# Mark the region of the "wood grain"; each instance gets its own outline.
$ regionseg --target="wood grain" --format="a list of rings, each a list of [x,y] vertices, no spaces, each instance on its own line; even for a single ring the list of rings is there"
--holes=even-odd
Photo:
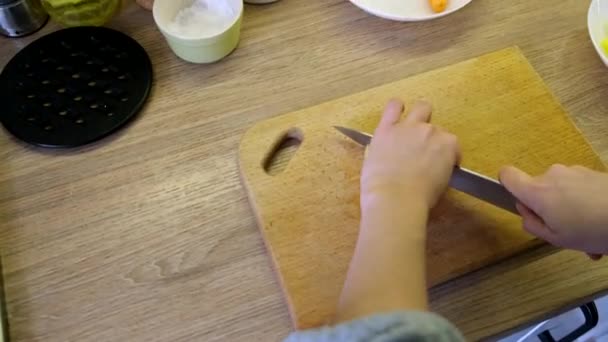
[[[50,152],[22,146],[4,133],[0,134],[0,250],[3,257],[11,333],[14,341],[278,341],[291,330],[287,309],[240,182],[237,164],[238,143],[243,133],[256,122],[512,46],[517,44],[604,160],[608,162],[608,73],[591,46],[586,30],[587,1],[477,0],[463,10],[437,21],[413,24],[396,23],[369,16],[343,0],[298,1],[284,0],[265,6],[246,6],[241,43],[236,51],[220,63],[206,66],[186,64],[173,55],[154,25],[151,13],[132,4],[110,25],[136,38],[149,51],[155,70],[155,85],[151,98],[138,119],[121,133],[102,143],[76,151]],[[471,340],[478,340],[564,308],[605,290],[608,270],[604,262],[592,263],[576,253],[562,251],[540,255],[527,255],[432,289],[433,306],[455,322]],[[58,28],[50,24],[40,32],[22,39],[0,39],[0,67],[29,42]]]
[[[284,289],[295,326],[300,329],[323,325],[331,321],[354,249],[359,227],[359,174],[364,150],[334,130],[333,124],[373,132],[385,103],[396,94],[407,94],[414,99],[424,98],[435,104],[433,122],[458,136],[464,155],[463,166],[494,177],[506,163],[512,163],[533,174],[541,173],[555,163],[586,166],[604,172],[604,165],[571,121],[517,47],[510,48],[415,76],[261,122],[246,132],[240,146],[239,160],[244,180],[263,235]],[[433,212],[429,223],[428,254],[428,282],[432,286],[539,245],[539,241],[521,229],[521,218],[463,193],[451,189]],[[301,145],[281,174],[270,174],[264,167],[273,156],[277,145],[285,136],[301,139]]]

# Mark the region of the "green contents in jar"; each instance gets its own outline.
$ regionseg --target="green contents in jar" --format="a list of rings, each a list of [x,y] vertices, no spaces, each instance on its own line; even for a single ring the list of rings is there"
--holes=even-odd
[[[608,58],[608,23],[605,23],[604,26],[604,32],[607,37],[602,40],[600,44],[604,51],[604,52]]]
[[[46,10],[53,19],[66,26],[101,26],[111,19],[121,4],[121,0],[42,0],[42,4]]]

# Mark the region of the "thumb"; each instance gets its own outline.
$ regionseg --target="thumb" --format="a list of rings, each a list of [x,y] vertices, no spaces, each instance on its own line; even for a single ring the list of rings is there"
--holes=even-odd
[[[539,198],[538,194],[535,190],[535,179],[526,173],[512,166],[508,166],[501,169],[499,176],[500,181],[505,187],[511,193],[522,203],[527,207],[538,213],[539,205]]]
[[[525,206],[520,203],[516,203],[516,207],[522,217],[524,229],[529,233],[554,245],[559,246],[558,235],[549,227],[545,223],[542,219],[529,209]]]

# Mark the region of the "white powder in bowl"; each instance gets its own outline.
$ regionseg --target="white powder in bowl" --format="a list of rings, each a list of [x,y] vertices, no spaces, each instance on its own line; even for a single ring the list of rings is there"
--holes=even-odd
[[[168,26],[167,29],[175,34],[191,38],[198,38],[214,36],[226,31],[237,15],[226,0],[194,0],[191,5],[180,10]]]

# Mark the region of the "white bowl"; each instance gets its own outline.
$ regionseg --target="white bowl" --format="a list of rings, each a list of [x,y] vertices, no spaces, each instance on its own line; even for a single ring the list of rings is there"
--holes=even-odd
[[[398,21],[411,22],[431,20],[448,15],[464,7],[473,0],[449,0],[446,10],[440,13],[433,12],[430,6],[429,0],[349,0],[356,6],[369,13],[386,19]]]
[[[226,56],[237,47],[240,37],[241,24],[243,13],[243,0],[226,0],[234,12],[234,17],[228,27],[223,31],[210,36],[192,37],[173,32],[170,28],[171,23],[176,16],[179,10],[192,4],[194,0],[155,0],[153,7],[153,16],[156,23],[162,33],[165,37],[170,47],[177,56],[189,62],[196,63],[212,63],[220,60]]]
[[[605,65],[608,66],[608,57],[601,45],[602,40],[608,37],[608,0],[592,0],[588,14],[588,28],[591,39],[595,48]]]

